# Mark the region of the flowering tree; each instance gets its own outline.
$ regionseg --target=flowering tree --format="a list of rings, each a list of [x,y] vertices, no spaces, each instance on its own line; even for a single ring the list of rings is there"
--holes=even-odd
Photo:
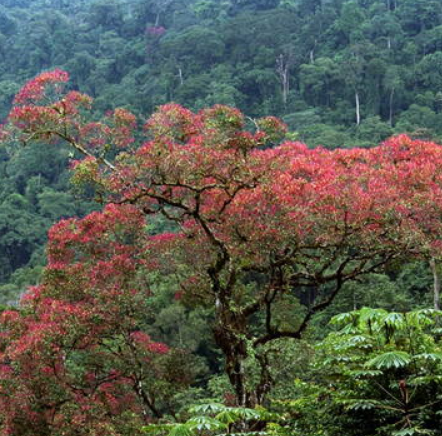
[[[389,263],[413,256],[438,257],[440,243],[442,192],[442,148],[437,145],[400,136],[370,150],[311,150],[299,143],[285,142],[277,146],[285,133],[285,126],[272,116],[253,121],[253,130],[245,129],[245,118],[238,110],[218,105],[195,113],[175,104],[163,105],[139,130],[134,116],[122,108],[109,113],[99,122],[89,121],[90,98],[77,92],[64,92],[62,85],[68,81],[67,74],[57,70],[42,75],[27,84],[18,95],[3,135],[25,141],[64,141],[84,156],[74,163],[74,181],[93,185],[101,199],[110,206],[86,220],[62,222],[50,232],[49,263],[43,285],[29,295],[36,313],[43,310],[46,292],[63,302],[70,300],[71,288],[82,289],[86,285],[88,298],[99,299],[101,305],[111,304],[115,309],[96,319],[97,329],[107,329],[116,323],[123,328],[120,297],[129,304],[143,299],[140,279],[153,270],[178,276],[177,294],[181,299],[214,308],[213,336],[225,358],[225,368],[239,406],[252,406],[263,401],[273,384],[269,362],[277,339],[300,338],[313,316],[331,304],[345,283],[378,269]],[[160,215],[176,224],[177,232],[150,236],[143,229],[143,220],[151,215]],[[298,305],[294,319],[282,320],[278,313],[303,289],[314,289],[313,298],[305,306]],[[102,239],[102,233],[115,219],[119,217],[118,230],[123,236]],[[252,378],[245,363],[252,358],[260,369]],[[20,340],[27,335],[25,327],[7,329]],[[128,329],[120,338],[126,338],[128,350],[133,342]],[[67,347],[61,343],[60,354]]]
[[[82,220],[73,219],[62,221],[50,230],[48,252],[48,265],[42,285],[31,289],[23,300],[22,311],[7,311],[2,314],[0,402],[0,415],[2,419],[2,434],[27,435],[58,435],[75,427],[79,428],[75,434],[90,434],[92,428],[96,435],[137,434],[143,423],[167,410],[167,398],[187,383],[179,370],[168,372],[167,367],[183,365],[183,354],[153,340],[140,329],[148,309],[146,304],[150,293],[147,282],[136,277],[140,268],[145,266],[143,239],[144,219],[133,206],[116,207],[110,204],[101,213],[94,213]]]

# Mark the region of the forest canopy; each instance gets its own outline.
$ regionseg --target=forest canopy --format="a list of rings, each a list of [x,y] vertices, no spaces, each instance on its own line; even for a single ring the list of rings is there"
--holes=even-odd
[[[0,11],[0,304],[0,434],[19,436],[105,435],[214,436],[237,434],[252,436],[380,436],[439,435],[441,426],[442,366],[440,292],[442,178],[441,115],[442,5],[436,0],[3,0]]]

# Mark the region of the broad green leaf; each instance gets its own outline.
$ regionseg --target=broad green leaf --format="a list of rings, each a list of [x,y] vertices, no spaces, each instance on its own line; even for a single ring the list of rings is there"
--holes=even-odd
[[[351,312],[347,313],[345,313],[339,314],[331,318],[330,323],[330,324],[335,325],[340,325],[347,324],[353,322],[355,318],[355,314]]]
[[[197,405],[190,408],[189,411],[192,414],[198,415],[199,414],[203,414],[218,413],[226,409],[226,408],[227,407],[220,403],[209,403],[207,404]]]
[[[175,426],[174,426],[170,432],[168,436],[192,436],[195,434],[193,430],[194,429],[190,427],[186,424],[179,424]]]
[[[403,315],[399,313],[392,312],[392,313],[387,314],[384,319],[384,323],[390,327],[396,329],[394,330],[399,330],[403,329],[406,325],[404,315]]]
[[[223,423],[216,419],[210,417],[204,416],[198,416],[200,417],[195,417],[187,421],[186,424],[189,428],[194,429],[200,431],[207,430],[205,431],[225,430],[227,426]]]
[[[411,358],[409,354],[405,352],[399,351],[394,351],[390,352],[384,353],[372,359],[365,364],[366,367],[374,367],[380,369],[400,368],[406,366],[411,362]]]
[[[437,361],[441,361],[442,359],[442,353],[423,353],[421,354],[420,354],[413,356],[413,359],[420,360],[426,360],[435,362]]]

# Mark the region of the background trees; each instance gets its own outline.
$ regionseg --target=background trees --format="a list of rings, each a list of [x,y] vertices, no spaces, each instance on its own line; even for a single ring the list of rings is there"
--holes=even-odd
[[[429,0],[418,2],[398,2],[395,6],[381,0],[321,2],[213,2],[207,1],[165,2],[129,0],[115,2],[102,0],[90,3],[77,0],[69,3],[50,1],[3,3],[0,33],[12,50],[3,51],[1,78],[6,83],[20,83],[46,68],[62,65],[71,72],[75,85],[97,97],[104,107],[119,93],[122,105],[129,105],[137,112],[152,112],[156,105],[167,103],[171,98],[196,110],[213,92],[211,82],[229,91],[230,97],[246,113],[256,116],[272,114],[286,116],[315,107],[322,123],[335,127],[338,123],[353,128],[359,118],[378,116],[385,122],[396,123],[390,112],[393,104],[398,116],[415,102],[418,95],[438,91],[437,64],[440,48],[437,42],[441,24],[440,6]],[[322,74],[309,76],[309,88],[323,97],[309,95],[305,87],[306,71],[324,68],[323,58],[348,68],[342,80],[324,84],[328,79]],[[290,79],[284,88],[280,86],[275,63],[291,52],[288,72]],[[143,98],[131,98],[134,89],[140,92],[140,84],[144,85]],[[332,78],[335,74],[331,63],[326,72]],[[9,102],[6,98],[1,112],[6,113]],[[360,115],[355,109],[357,97],[360,101]],[[431,128],[432,136],[440,133],[437,128]],[[257,82],[258,77],[266,78],[265,84]],[[44,12],[50,8],[56,19]]]

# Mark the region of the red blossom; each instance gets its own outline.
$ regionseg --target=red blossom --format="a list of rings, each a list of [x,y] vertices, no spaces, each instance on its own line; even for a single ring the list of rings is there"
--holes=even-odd
[[[49,85],[55,85],[68,82],[69,81],[69,77],[68,73],[59,69],[55,69],[55,70],[43,73],[27,83],[19,92],[14,99],[14,104],[21,105],[42,100],[46,94],[46,87]]]

